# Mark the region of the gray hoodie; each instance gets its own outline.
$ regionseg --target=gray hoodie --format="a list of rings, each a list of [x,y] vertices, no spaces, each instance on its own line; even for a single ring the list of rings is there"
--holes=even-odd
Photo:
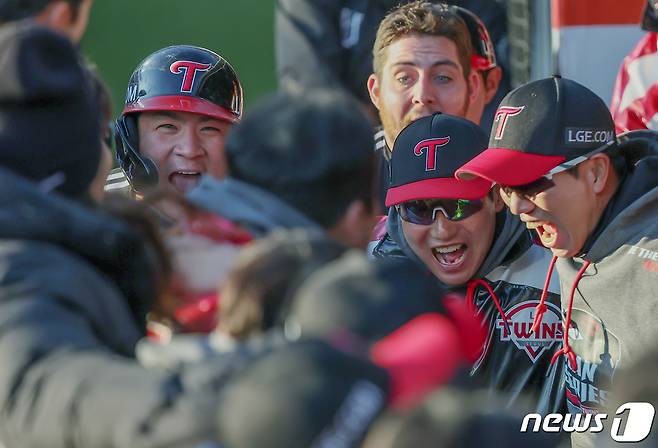
[[[655,349],[657,332],[655,328],[658,321],[658,133],[643,131],[622,139],[622,152],[630,157],[632,166],[622,181],[616,194],[608,205],[603,216],[579,257],[559,260],[556,265],[560,278],[564,306],[568,307],[569,293],[575,287],[569,334],[569,344],[575,355],[576,369],[566,367],[567,401],[570,413],[588,412],[605,407],[609,404],[611,384],[618,367],[627,367],[647,349]],[[575,446],[587,446],[588,435],[579,434],[574,437]],[[585,263],[590,263],[580,279],[578,273]]]

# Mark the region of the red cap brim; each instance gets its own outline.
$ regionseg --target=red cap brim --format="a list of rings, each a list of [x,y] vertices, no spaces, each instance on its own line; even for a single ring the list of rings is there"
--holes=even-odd
[[[214,118],[232,123],[239,121],[239,116],[228,110],[206,100],[195,97],[194,96],[164,96],[141,99],[134,103],[126,106],[123,113],[129,113],[153,111],[170,111],[185,112],[213,117]]]
[[[526,184],[533,181],[546,174],[551,170],[566,160],[564,156],[553,156],[534,154],[503,148],[489,148],[474,158],[456,171],[455,178],[462,180],[474,180],[474,177],[486,179],[499,184],[512,186]]]
[[[402,203],[407,201],[425,199],[457,199],[474,200],[483,198],[491,188],[492,183],[486,179],[478,178],[471,180],[459,180],[452,178],[434,178],[419,181],[395,187],[388,188],[385,205],[388,207]]]

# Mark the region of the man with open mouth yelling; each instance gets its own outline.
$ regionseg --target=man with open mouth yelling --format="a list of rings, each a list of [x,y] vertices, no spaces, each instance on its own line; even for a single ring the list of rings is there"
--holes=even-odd
[[[646,349],[655,347],[656,333],[654,322],[658,319],[656,292],[658,288],[658,133],[651,131],[637,131],[617,136],[609,110],[601,98],[585,87],[568,79],[553,77],[526,84],[509,93],[499,106],[489,142],[489,148],[457,171],[460,179],[485,179],[499,184],[502,198],[509,207],[554,255],[554,263],[560,276],[564,319],[563,346],[554,356],[566,359],[567,402],[570,413],[591,413],[606,408],[615,370],[620,365],[630,365]],[[541,325],[543,311],[540,304],[536,311],[536,324]],[[583,434],[573,434],[574,446],[580,446]]]
[[[139,196],[149,189],[157,188],[185,193],[197,185],[202,174],[207,174],[221,179],[228,173],[224,147],[227,131],[241,118],[243,95],[241,85],[236,73],[227,61],[212,51],[199,47],[184,45],[175,45],[157,51],[146,57],[133,72],[128,85],[124,110],[116,122],[117,157],[120,167],[110,174],[105,191],[124,190]]]
[[[395,142],[391,162],[391,182],[385,203],[389,208],[386,233],[370,245],[374,257],[405,256],[421,264],[446,288],[465,295],[474,312],[480,315],[488,332],[488,338],[471,373],[492,389],[508,393],[508,404],[515,403],[521,393],[533,397],[538,413],[559,412],[564,402],[564,387],[558,363],[551,366],[552,346],[559,344],[561,334],[558,286],[556,281],[549,282],[547,325],[532,333],[532,312],[540,300],[544,283],[544,275],[550,263],[550,254],[532,243],[530,235],[521,221],[505,210],[503,202],[487,179],[462,180],[454,179],[455,170],[486,149],[487,137],[483,130],[473,122],[458,117],[437,113],[414,121],[402,130]]]

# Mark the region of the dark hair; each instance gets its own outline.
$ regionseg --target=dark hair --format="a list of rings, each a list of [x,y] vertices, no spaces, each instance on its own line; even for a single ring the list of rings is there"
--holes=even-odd
[[[39,14],[51,3],[62,0],[10,0],[8,1],[4,1],[0,7],[0,23],[9,22],[36,16]],[[77,16],[80,6],[84,0],[64,0],[71,5],[74,15],[74,20]]]
[[[329,229],[338,222],[352,202],[360,200],[368,207],[372,207],[375,166],[372,127],[354,100],[337,91],[324,91],[298,92],[277,92],[258,104],[230,133],[226,145],[226,151],[230,176],[268,191],[292,206],[325,229]]]
[[[287,305],[298,288],[306,277],[327,263],[336,259],[345,252],[346,247],[323,235],[311,234],[302,230],[275,233],[250,245],[240,254],[220,291],[221,298],[218,329],[237,339],[243,340],[255,334],[261,333],[283,322],[287,311]]]
[[[93,93],[95,97],[98,108],[98,113],[99,127],[101,134],[101,138],[105,141],[107,146],[111,149],[113,145],[112,139],[113,133],[110,127],[112,122],[113,115],[112,100],[110,89],[95,65],[87,63],[86,67],[89,77]]]

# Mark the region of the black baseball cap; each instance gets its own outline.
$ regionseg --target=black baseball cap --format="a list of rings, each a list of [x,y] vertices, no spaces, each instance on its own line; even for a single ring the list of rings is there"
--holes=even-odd
[[[529,83],[519,87],[505,97],[496,111],[488,149],[457,170],[456,176],[460,179],[471,179],[476,176],[504,185],[522,185],[533,181],[549,173],[562,171],[592,154],[616,144],[614,123],[607,106],[601,98],[584,86],[572,80],[554,76]]]
[[[219,439],[227,446],[234,448],[288,447],[318,447],[338,446],[347,448],[359,446],[370,425],[388,404],[389,382],[387,371],[366,360],[346,353],[321,340],[305,339],[287,345],[266,354],[256,360],[226,385],[219,403]]]
[[[387,370],[391,380],[390,405],[397,408],[405,408],[423,398],[429,391],[453,379],[463,367],[469,366],[480,353],[486,337],[479,318],[465,307],[464,298],[445,295],[435,277],[423,270],[409,259],[389,258],[370,260],[362,253],[350,252],[312,274],[296,294],[286,326],[297,326],[301,337],[320,337],[347,351],[365,354],[377,365]]]
[[[481,198],[491,189],[491,182],[482,179],[466,180],[454,179],[455,171],[468,161],[486,149],[487,137],[483,130],[475,124],[463,118],[439,113],[416,120],[403,129],[395,141],[391,162],[391,182],[386,198],[387,207],[408,201],[426,199],[461,199],[472,200]]]

